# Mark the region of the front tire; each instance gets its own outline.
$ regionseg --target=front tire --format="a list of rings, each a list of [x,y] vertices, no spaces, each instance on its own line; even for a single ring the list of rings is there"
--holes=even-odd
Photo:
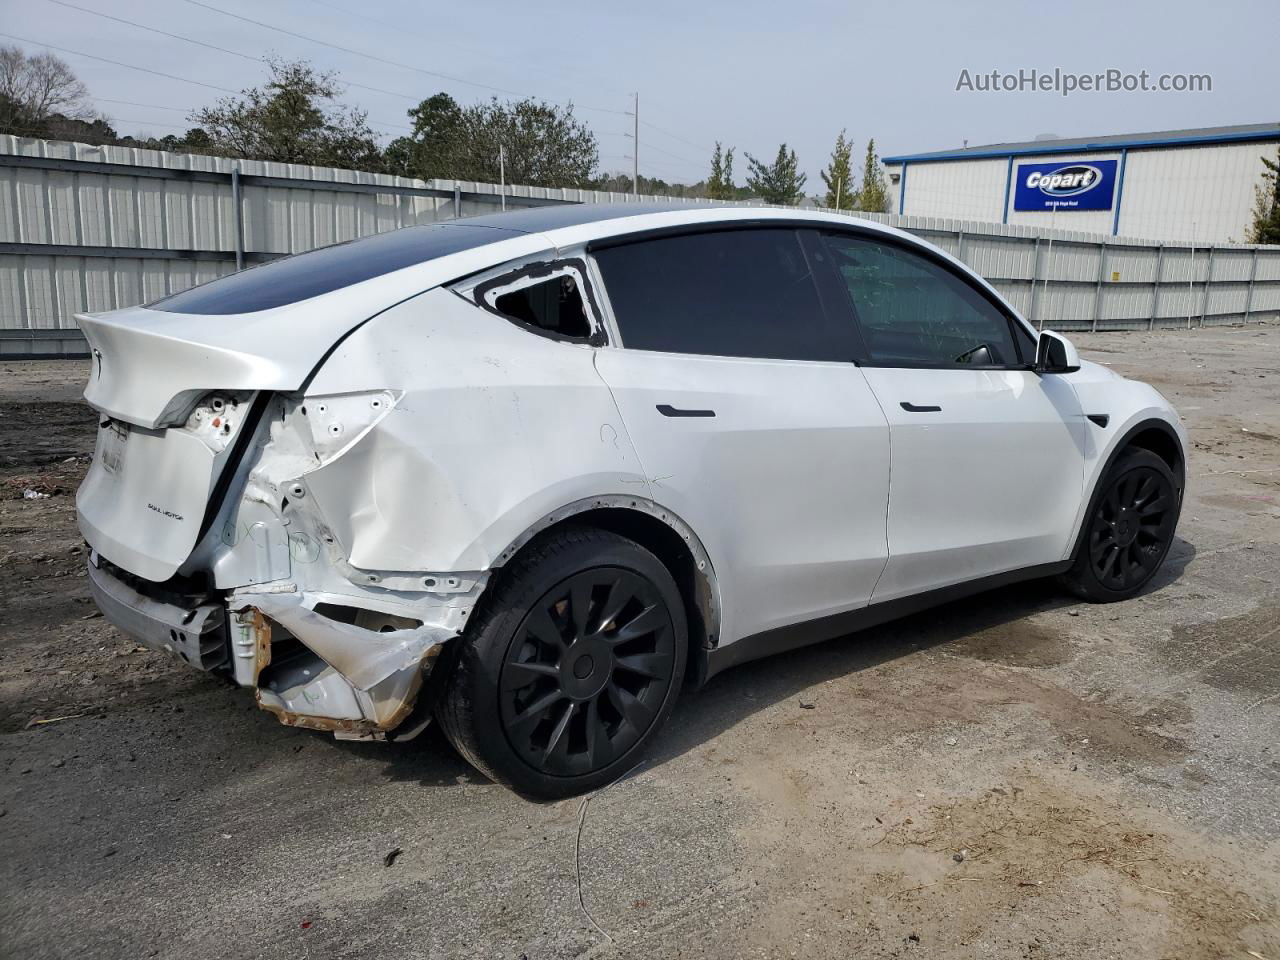
[[[1089,602],[1104,603],[1128,599],[1140,591],[1160,567],[1170,549],[1181,506],[1181,495],[1173,472],[1159,456],[1141,448],[1122,453],[1101,481],[1084,522],[1085,528],[1072,569],[1062,578],[1071,590]]]
[[[443,731],[458,752],[489,778],[529,795],[550,798],[568,796],[602,787],[633,767],[674,706],[685,671],[688,632],[682,597],[669,571],[657,557],[637,543],[607,531],[583,527],[558,531],[532,546],[503,569],[480,613],[457,643],[454,668],[436,714]]]

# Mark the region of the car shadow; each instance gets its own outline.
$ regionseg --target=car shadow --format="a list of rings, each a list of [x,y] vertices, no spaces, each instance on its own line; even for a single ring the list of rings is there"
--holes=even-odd
[[[829,680],[854,674],[928,649],[950,646],[965,654],[1021,666],[1042,667],[1058,662],[1049,646],[1058,643],[1069,657],[1069,641],[1027,621],[1032,615],[1085,604],[1052,580],[1036,580],[988,591],[842,637],[737,666],[713,678],[702,690],[685,693],[646,758],[629,775],[663,764],[705,744],[752,715],[788,699],[802,699],[801,694]],[[357,752],[384,766],[383,774],[390,780],[415,782],[424,786],[490,783],[454,751],[434,723],[418,739],[403,743],[375,744],[329,741],[334,749]],[[1164,565],[1139,596],[1155,595],[1179,580],[1197,553],[1194,545],[1177,536]]]
[[[963,655],[1016,666],[1045,668],[1071,658],[1070,638],[1029,622],[1032,615],[1086,604],[1051,578],[998,588],[955,601],[849,635],[738,666],[714,677],[700,693],[682,700],[651,753],[651,763],[661,763],[701,746],[755,713],[788,699],[804,700],[802,694],[834,678],[847,676],[926,650],[950,646]],[[1158,593],[1179,580],[1197,552],[1191,543],[1176,537],[1166,561],[1138,598]]]

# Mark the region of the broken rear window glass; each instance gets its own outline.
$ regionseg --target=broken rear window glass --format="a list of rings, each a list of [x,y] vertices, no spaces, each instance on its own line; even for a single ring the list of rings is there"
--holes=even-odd
[[[498,295],[492,304],[498,312],[525,325],[559,336],[582,339],[592,335],[584,302],[577,282],[572,275],[560,275],[548,280]]]
[[[149,309],[188,314],[221,315],[255,312],[301,301],[432,259],[518,236],[515,231],[450,223],[407,228],[314,250],[223,277],[151,303]]]

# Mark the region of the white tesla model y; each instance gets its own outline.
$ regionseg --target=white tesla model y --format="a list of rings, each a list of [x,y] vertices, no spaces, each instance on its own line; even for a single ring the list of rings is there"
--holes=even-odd
[[[1033,330],[982,278],[940,250],[899,231],[846,217],[767,209],[572,205],[416,227],[314,251],[216,280],[145,306],[79,318],[95,359],[85,397],[101,416],[95,460],[77,498],[95,598],[109,620],[136,639],[245,686],[283,722],[355,739],[408,739],[435,717],[460,751],[486,775],[532,795],[562,795],[594,788],[627,771],[670,713],[677,693],[738,662],[840,635],[962,594],[1055,574],[1090,601],[1124,600],[1146,585],[1168,553],[1183,496],[1186,439],[1177,414],[1156,390],[1079,359],[1066,338]]]

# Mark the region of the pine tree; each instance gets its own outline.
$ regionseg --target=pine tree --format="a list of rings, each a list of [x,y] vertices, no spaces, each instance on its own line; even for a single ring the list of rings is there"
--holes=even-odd
[[[882,213],[888,211],[888,188],[883,169],[876,154],[874,139],[870,139],[867,145],[861,187],[858,194],[856,209],[861,211]]]
[[[803,186],[808,176],[798,172],[798,159],[794,150],[788,151],[784,142],[779,148],[775,161],[771,164],[764,163],[745,153],[751,171],[746,180],[746,184],[753,194],[769,203],[795,205],[801,199]]]
[[[1260,244],[1280,244],[1280,149],[1275,160],[1270,160],[1265,157],[1261,158],[1264,165],[1261,184],[1255,187],[1255,204],[1248,236],[1248,242]]]
[[[721,143],[717,140],[712,158],[711,172],[706,185],[706,194],[710,199],[723,200],[733,199],[736,192],[733,182],[733,166],[734,148],[730,147],[727,151],[723,151]]]
[[[838,136],[828,167],[819,174],[827,187],[824,203],[826,207],[837,209],[853,209],[855,205],[856,192],[851,183],[851,144],[843,129]]]

